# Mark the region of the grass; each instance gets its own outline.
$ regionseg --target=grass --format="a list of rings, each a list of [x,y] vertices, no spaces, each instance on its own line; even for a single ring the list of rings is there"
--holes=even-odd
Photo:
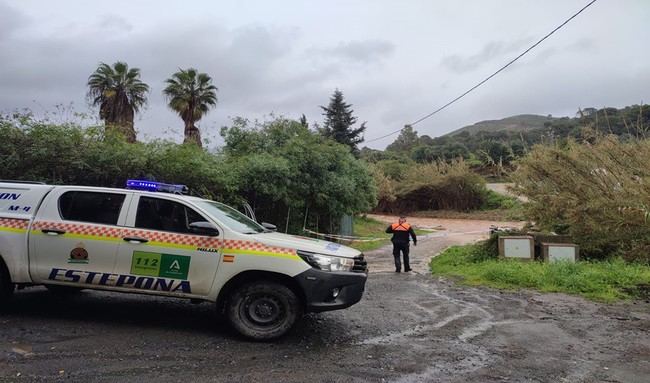
[[[650,266],[625,262],[619,259],[600,262],[588,262],[584,261],[576,263],[558,262],[554,263],[524,262],[513,260],[486,259],[482,245],[452,246],[433,259],[430,264],[433,275],[460,277],[463,283],[470,285],[481,285],[510,290],[526,288],[547,292],[558,292],[579,295],[592,300],[606,302],[636,298],[648,299],[650,284]]]
[[[354,221],[354,236],[365,237],[382,238],[381,240],[366,242],[353,241],[347,245],[363,252],[374,250],[382,247],[390,243],[391,234],[385,233],[385,231],[388,225],[383,222],[368,217],[360,216],[355,216]],[[422,235],[430,233],[430,230],[419,229],[415,228],[416,235]]]

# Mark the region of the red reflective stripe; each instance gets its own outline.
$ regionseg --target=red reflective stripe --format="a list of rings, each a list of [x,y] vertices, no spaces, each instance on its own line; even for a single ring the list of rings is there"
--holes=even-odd
[[[265,245],[257,241],[235,240],[222,240],[218,238],[202,236],[135,228],[123,227],[104,226],[80,223],[68,223],[57,221],[36,221],[32,226],[32,230],[37,230],[48,227],[64,230],[69,234],[88,235],[110,239],[120,239],[124,236],[138,236],[146,238],[152,242],[156,242],[189,246],[194,246],[204,248],[218,248],[222,247],[230,249],[243,250],[259,251],[277,254],[296,254],[296,250],[294,249]],[[22,220],[6,219],[2,218],[0,221],[0,226],[20,228],[27,228],[29,220]]]
[[[29,223],[29,219],[16,219],[4,218],[0,218],[0,227],[5,227],[15,229],[26,229]]]

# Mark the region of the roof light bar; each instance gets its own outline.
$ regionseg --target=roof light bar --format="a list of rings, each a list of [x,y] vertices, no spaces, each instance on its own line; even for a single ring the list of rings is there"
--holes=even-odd
[[[187,193],[188,189],[186,185],[176,184],[168,184],[159,182],[143,180],[130,180],[132,179],[126,181],[126,188],[129,189],[149,191],[156,192],[164,192],[178,194],[182,194]]]

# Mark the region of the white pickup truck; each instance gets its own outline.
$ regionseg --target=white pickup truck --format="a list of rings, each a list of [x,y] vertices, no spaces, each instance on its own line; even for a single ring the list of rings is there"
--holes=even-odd
[[[367,276],[367,265],[359,251],[335,243],[273,232],[225,204],[180,194],[183,185],[172,185],[129,179],[126,190],[96,187],[60,186],[21,182],[0,182],[0,305],[6,305],[16,287],[43,285],[54,292],[94,289],[168,296],[213,302],[218,310],[225,314],[235,329],[245,336],[256,339],[273,339],[286,333],[305,312],[316,312],[346,308],[361,300]]]

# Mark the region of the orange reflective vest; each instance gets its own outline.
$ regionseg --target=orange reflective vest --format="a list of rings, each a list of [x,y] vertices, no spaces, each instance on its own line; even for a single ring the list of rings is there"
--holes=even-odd
[[[411,225],[407,223],[400,224],[398,223],[393,223],[391,226],[392,230],[395,231],[409,231],[411,227]]]

